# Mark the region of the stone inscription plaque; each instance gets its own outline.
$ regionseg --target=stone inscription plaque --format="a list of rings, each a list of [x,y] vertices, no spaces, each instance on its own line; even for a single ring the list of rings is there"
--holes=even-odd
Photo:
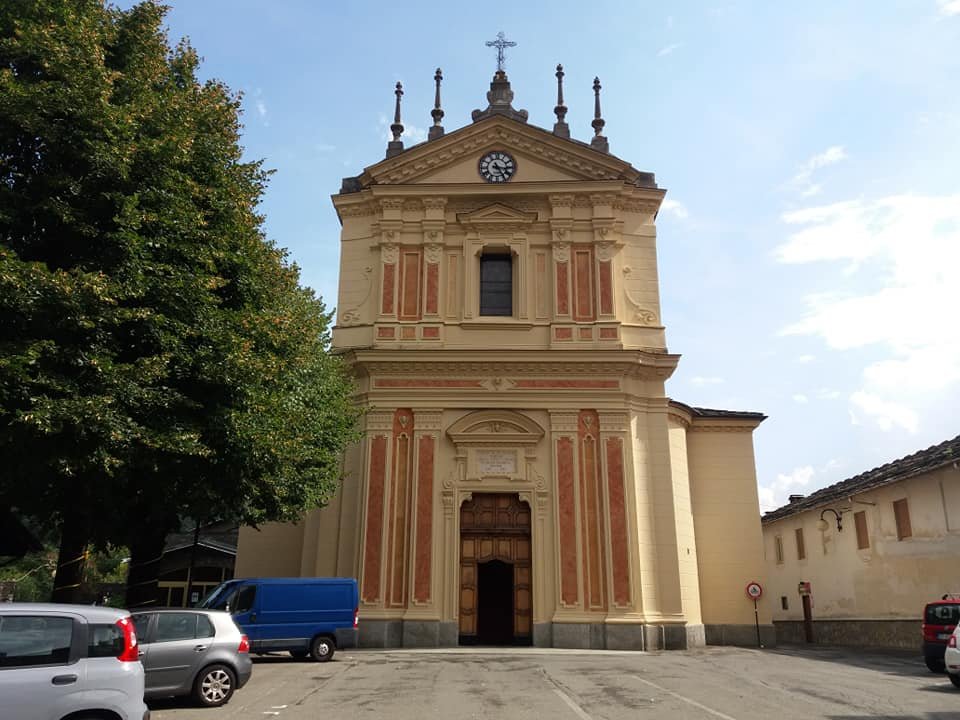
[[[501,476],[506,476],[515,475],[517,471],[517,460],[516,451],[510,450],[477,450],[477,463],[480,476],[488,476],[492,475]]]

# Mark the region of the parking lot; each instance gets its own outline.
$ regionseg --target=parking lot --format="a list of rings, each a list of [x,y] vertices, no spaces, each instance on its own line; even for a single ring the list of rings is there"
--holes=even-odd
[[[252,680],[223,708],[198,709],[185,700],[151,702],[154,720],[180,720],[242,718],[314,719],[323,717],[422,720],[464,718],[623,720],[640,717],[697,720],[772,718],[779,720],[833,719],[960,720],[960,693],[945,676],[929,674],[919,657],[829,649],[785,648],[769,650],[709,648],[690,652],[643,653],[526,649],[342,651],[328,664],[301,662],[279,655],[256,659]]]

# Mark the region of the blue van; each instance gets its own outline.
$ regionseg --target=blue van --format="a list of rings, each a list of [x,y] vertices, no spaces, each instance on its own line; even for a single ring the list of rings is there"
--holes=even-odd
[[[199,604],[202,608],[227,610],[249,639],[252,652],[258,654],[287,650],[295,658],[311,657],[324,663],[332,658],[337,647],[356,647],[359,599],[357,581],[352,578],[329,578],[301,577],[297,578],[246,578],[227,581],[216,588]]]

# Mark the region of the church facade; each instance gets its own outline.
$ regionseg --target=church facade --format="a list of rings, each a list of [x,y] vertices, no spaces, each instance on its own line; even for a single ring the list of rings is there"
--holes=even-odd
[[[360,583],[359,644],[372,647],[531,644],[537,646],[625,649],[684,648],[708,643],[756,644],[758,632],[772,644],[772,627],[765,597],[756,609],[743,590],[761,579],[764,567],[752,435],[764,415],[690,407],[669,398],[664,387],[680,358],[668,351],[660,311],[655,220],[665,192],[649,174],[608,153],[596,82],[595,138],[589,144],[570,139],[560,90],[553,132],[528,124],[526,112],[514,109],[507,75],[499,69],[490,87],[488,109],[474,112],[473,123],[446,134],[440,124],[440,73],[429,141],[403,149],[399,83],[394,135],[385,159],[346,181],[333,201],[342,224],[338,314],[333,343],[356,373],[359,403],[366,407],[364,440],[345,456],[343,489],[328,507],[308,514],[300,523],[241,530],[235,576],[353,576]]]

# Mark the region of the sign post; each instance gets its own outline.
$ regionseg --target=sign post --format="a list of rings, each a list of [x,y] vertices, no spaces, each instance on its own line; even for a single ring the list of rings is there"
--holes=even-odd
[[[757,638],[757,643],[759,648],[763,647],[760,633],[757,601],[762,595],[763,590],[761,585],[755,581],[747,584],[746,589],[747,597],[753,600],[755,616],[755,623]]]

